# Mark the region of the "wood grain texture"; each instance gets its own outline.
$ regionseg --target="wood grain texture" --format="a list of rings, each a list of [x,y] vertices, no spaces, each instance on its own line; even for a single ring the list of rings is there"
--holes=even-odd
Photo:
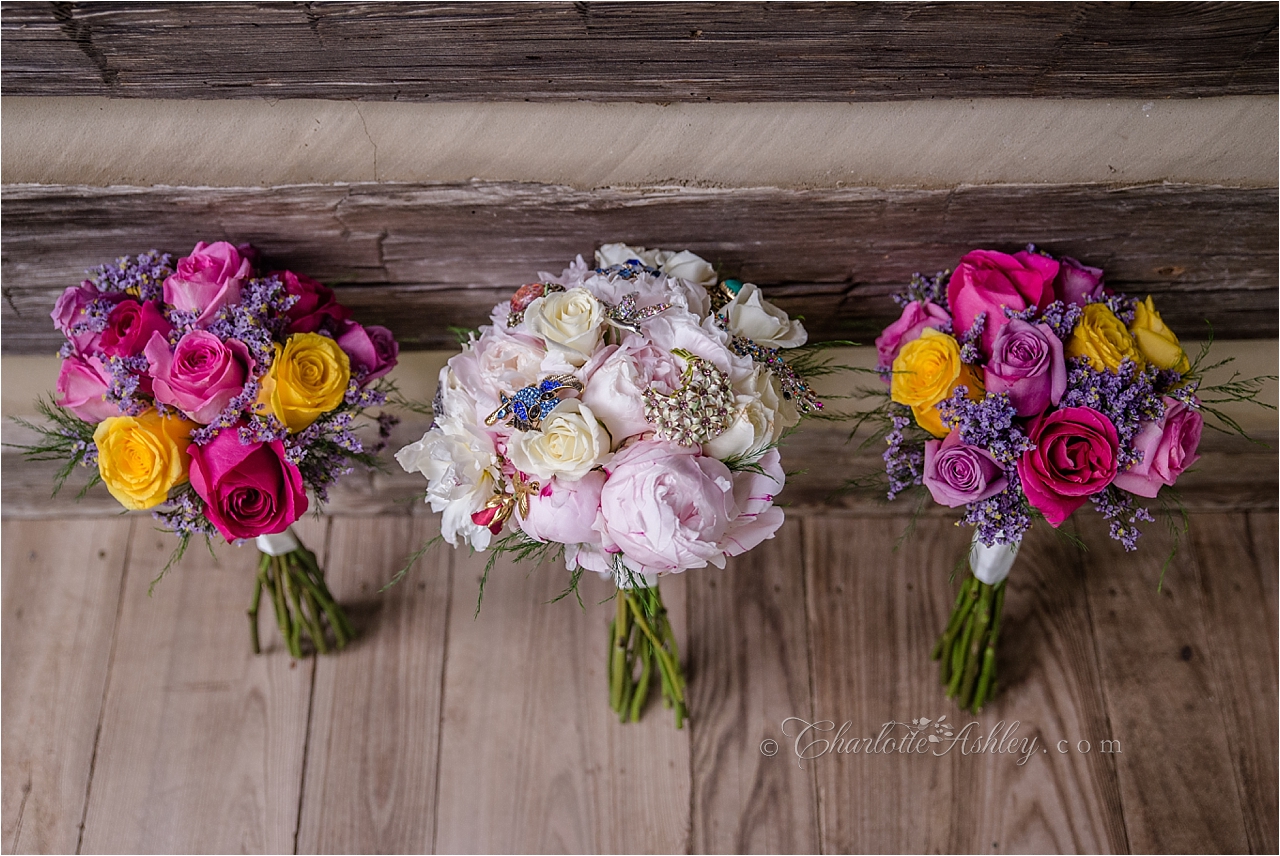
[[[1107,3],[1019,4],[678,4],[564,3],[532,5],[413,3],[221,3],[217,9],[181,4],[7,3],[3,20],[3,86],[8,95],[84,94],[165,98],[308,97],[402,100],[831,101],[975,97],[1183,97],[1276,92],[1276,10],[1271,4],[1168,4],[1139,8]]]
[[[490,575],[479,617],[472,619],[485,556],[454,556],[437,809],[436,852],[687,852],[689,831],[690,784],[688,728],[676,731],[671,715],[654,697],[639,723],[620,724],[609,709],[606,673],[607,628],[613,604],[600,604],[613,588],[589,573],[580,584],[585,611],[571,597],[553,604],[547,602],[563,591],[569,578],[561,563],[530,568],[500,561]],[[677,577],[661,585],[677,638],[687,647],[684,580]]]
[[[698,715],[690,722],[693,780],[691,852],[819,853],[815,788],[812,770],[801,769],[786,756],[766,757],[759,749],[763,737],[780,738],[782,722],[793,715],[812,721],[801,539],[801,518],[792,515],[773,539],[730,561],[724,570],[708,568],[687,574],[689,625],[697,629],[688,640],[690,707]]]
[[[957,713],[960,722],[978,720],[980,733],[989,733],[997,722],[1020,723],[1018,735],[1036,738],[1037,746],[1023,766],[999,755],[981,754],[958,762],[956,788],[964,797],[954,816],[952,852],[1128,852],[1117,774],[1112,756],[1104,753],[1070,751],[1081,738],[1096,742],[1109,728],[1101,687],[1083,574],[1076,547],[1042,524],[1028,533],[1008,579],[999,652],[1000,692],[978,717]]]
[[[1241,189],[1179,185],[1112,187],[1104,185],[965,186],[946,190],[645,188],[580,191],[560,186],[475,182],[466,184],[401,184],[311,185],[268,188],[158,188],[6,185],[1,199],[4,352],[53,354],[61,342],[48,317],[57,295],[99,263],[155,247],[181,256],[199,240],[252,241],[270,264],[292,268],[338,286],[338,296],[363,322],[387,324],[407,348],[451,347],[456,340],[448,327],[485,324],[493,305],[542,271],[560,272],[579,253],[589,258],[600,241],[624,240],[642,246],[687,247],[717,265],[723,274],[758,283],[784,309],[804,316],[813,339],[849,338],[869,343],[898,313],[889,297],[916,273],[948,269],[975,246],[1016,251],[1032,240],[1044,249],[1102,267],[1115,289],[1155,296],[1166,321],[1183,337],[1202,337],[1207,319],[1220,339],[1276,336],[1279,198],[1275,188]]]
[[[107,692],[83,838],[83,852],[294,852],[312,674],[312,661],[292,662],[268,616],[260,615],[264,654],[256,657],[250,649],[245,618],[258,557],[254,547],[217,546],[217,561],[197,543],[147,598],[147,586],[173,550],[173,536],[141,525],[132,545],[110,684]],[[300,536],[322,559],[328,521],[302,520],[295,526]]]
[[[361,636],[339,655],[317,660],[297,847],[302,853],[431,852],[434,834],[437,764],[451,557],[448,548],[435,548],[416,565],[411,576],[386,592],[378,593],[414,550],[439,532],[436,519],[390,518],[342,518],[333,520],[326,575],[332,592],[348,612]]]
[[[1251,852],[1268,853],[1277,851],[1277,813],[1280,809],[1277,796],[1278,710],[1276,675],[1280,667],[1276,642],[1277,614],[1277,519],[1275,515],[1196,515],[1192,520],[1190,538],[1204,604],[1209,655],[1226,726],[1226,735],[1243,804],[1245,827]]]
[[[1083,558],[1087,591],[1110,727],[1107,737],[1120,741],[1121,749],[1112,755],[1118,772],[1128,844],[1134,852],[1242,852],[1249,848],[1241,806],[1250,799],[1238,789],[1226,728],[1221,681],[1212,662],[1195,558],[1183,548],[1171,563],[1158,592],[1162,565],[1172,543],[1161,525],[1147,525],[1138,552],[1125,553],[1121,545],[1108,537],[1106,521],[1094,513],[1075,514],[1072,520],[1088,549]]]
[[[77,853],[109,667],[132,520],[102,520],[78,522],[74,537],[66,538],[67,521],[6,521],[3,525],[3,787],[3,849],[5,853]]]

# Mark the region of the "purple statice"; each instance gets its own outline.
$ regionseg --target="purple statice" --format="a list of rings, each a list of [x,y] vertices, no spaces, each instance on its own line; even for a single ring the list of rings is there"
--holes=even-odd
[[[391,413],[383,412],[376,417],[378,425],[378,441],[370,451],[374,454],[382,452],[386,447],[391,436],[393,428],[401,421],[399,417]]]
[[[1131,360],[1126,358],[1116,372],[1094,370],[1087,360],[1073,358],[1067,360],[1068,373],[1067,390],[1060,403],[1061,407],[1089,407],[1105,415],[1116,428],[1120,447],[1118,459],[1121,471],[1142,460],[1133,447],[1133,440],[1144,421],[1156,421],[1164,415],[1165,406],[1155,384],[1158,369],[1141,369]]]
[[[1154,519],[1145,507],[1138,506],[1132,494],[1118,489],[1113,486],[1108,487],[1089,498],[1101,515],[1110,522],[1109,533],[1111,538],[1121,542],[1125,550],[1130,552],[1136,550],[1136,542],[1141,533],[1137,525],[1140,522],[1153,522]]]
[[[225,407],[205,426],[192,434],[192,441],[198,445],[203,445],[211,440],[222,430],[239,425],[245,417],[245,413],[252,413],[260,393],[261,386],[258,378],[262,374],[255,372],[256,376],[248,378],[241,392],[231,399]],[[246,444],[253,441],[244,439],[245,435],[242,430],[241,442]],[[277,420],[274,424],[282,426]],[[269,417],[274,420],[275,416]]]
[[[165,314],[172,327],[169,337],[170,347],[175,346],[185,333],[195,329],[200,313],[194,310],[181,310],[171,307],[166,307]]]
[[[105,357],[104,364],[110,377],[110,382],[104,396],[106,400],[116,405],[123,414],[136,416],[148,408],[151,402],[140,389],[142,377],[150,368],[146,356],[139,355],[130,357]]]
[[[90,467],[94,469],[98,469],[98,449],[95,442],[91,440],[86,440],[76,439],[71,446],[71,453],[73,458],[78,459],[80,466]]]
[[[981,400],[969,400],[967,387],[959,384],[949,397],[938,403],[937,408],[944,425],[959,430],[961,442],[986,450],[1008,472],[1024,452],[1034,449],[1035,445],[1016,422],[1016,411],[1006,393],[987,393]]]
[[[99,290],[105,293],[126,294],[142,301],[161,300],[163,296],[163,284],[165,279],[173,273],[172,257],[154,249],[133,258],[122,256],[113,263],[101,265],[86,272]]]
[[[891,429],[886,436],[887,448],[882,457],[885,462],[889,485],[888,498],[891,502],[901,493],[913,486],[921,485],[923,478],[923,462],[924,454],[921,444],[908,441],[903,433],[913,422],[909,410],[899,405],[891,405]]]
[[[1046,258],[1052,259],[1056,258],[1053,255],[1046,251],[1040,249],[1033,243],[1028,243],[1025,247],[1025,251],[1030,254],[1039,255]]]
[[[1131,325],[1135,319],[1137,300],[1123,294],[1112,294],[1106,296],[1100,301],[1092,301],[1105,303],[1116,317],[1127,326]]]
[[[289,294],[277,277],[252,278],[242,286],[240,302],[221,307],[206,330],[222,340],[235,339],[244,342],[255,362],[258,377],[273,363],[275,342],[283,337],[289,320],[284,313],[298,298]]]
[[[203,535],[211,537],[218,533],[205,514],[205,503],[192,489],[188,488],[172,494],[168,501],[168,507],[154,511],[152,516],[168,530],[181,537],[188,537],[196,535]]]
[[[914,273],[910,282],[902,292],[894,293],[891,297],[897,305],[904,308],[913,301],[930,302],[949,310],[947,294],[947,284],[951,273],[949,269],[937,273],[931,277],[918,273]]]
[[[372,387],[362,388],[356,378],[351,379],[344,397],[344,403],[349,406],[360,409],[371,407],[380,407],[386,404],[387,398],[387,393],[381,389]]]
[[[1003,491],[986,499],[966,505],[962,523],[975,527],[978,539],[988,546],[1017,543],[1032,524],[1032,512],[1022,490],[1016,467],[1010,466],[1004,471],[1009,484]]]
[[[1040,321],[1049,325],[1053,332],[1061,341],[1066,342],[1074,331],[1082,315],[1082,308],[1076,305],[1057,300],[1049,304],[1041,313]]]
[[[961,346],[960,351],[960,357],[963,362],[970,365],[979,365],[986,361],[979,345],[986,325],[987,317],[985,312],[981,312],[976,315],[970,328],[961,335],[958,340]]]
[[[71,325],[68,332],[73,336],[100,333],[106,329],[110,313],[120,301],[113,297],[99,297],[87,302],[82,311],[82,319]]]

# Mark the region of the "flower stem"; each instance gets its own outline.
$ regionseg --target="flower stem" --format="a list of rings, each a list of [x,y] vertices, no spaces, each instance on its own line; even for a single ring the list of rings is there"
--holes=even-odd
[[[608,671],[611,707],[623,722],[639,720],[653,683],[653,674],[656,669],[662,691],[664,706],[674,708],[677,728],[681,728],[688,714],[685,702],[685,681],[679,662],[678,647],[658,590],[653,588],[642,590],[618,590],[616,597],[615,617],[610,625]]]
[[[990,586],[971,576],[962,585],[950,619],[934,648],[933,657],[940,660],[940,675],[949,698],[954,698],[961,708],[977,713],[996,691],[996,649],[1000,630],[1005,590],[1005,581]]]
[[[271,599],[280,631],[291,656],[300,660],[304,654],[302,642],[304,635],[315,652],[325,654],[332,650],[325,633],[332,630],[335,648],[342,649],[355,635],[349,620],[330,592],[313,553],[302,545],[291,552],[276,556],[262,553],[249,613],[251,641],[255,654],[261,651],[256,619],[264,590]]]

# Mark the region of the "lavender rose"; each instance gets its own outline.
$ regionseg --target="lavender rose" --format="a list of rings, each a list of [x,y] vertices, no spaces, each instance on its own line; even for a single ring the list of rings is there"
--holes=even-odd
[[[1027,417],[1041,414],[1050,404],[1057,405],[1066,389],[1067,377],[1062,343],[1047,324],[1033,324],[1017,319],[1010,319],[1001,329],[994,340],[991,357],[985,369],[986,390],[990,393],[1007,393],[1019,417]]]
[[[937,503],[950,507],[957,507],[986,499],[1004,490],[1008,483],[1003,471],[991,455],[981,448],[965,444],[961,441],[959,431],[954,430],[943,440],[930,440],[925,443],[923,482]]]
[[[1203,427],[1203,417],[1199,411],[1167,396],[1164,400],[1166,408],[1161,420],[1143,423],[1133,442],[1135,450],[1142,454],[1142,460],[1117,476],[1114,483],[1119,488],[1144,497],[1154,498],[1162,486],[1171,486],[1184,471],[1198,460],[1197,450]]]
[[[352,321],[346,321],[341,326],[336,339],[338,345],[349,357],[353,377],[363,385],[385,376],[397,364],[399,347],[391,331],[384,327],[373,325],[366,327]]]
[[[197,325],[206,326],[222,306],[239,302],[242,282],[252,274],[252,266],[249,260],[243,257],[236,247],[226,242],[210,244],[199,241],[190,255],[179,260],[174,273],[165,280],[163,287],[164,302],[180,310],[198,312]]]
[[[1086,266],[1072,258],[1066,257],[1060,259],[1059,273],[1054,283],[1054,292],[1057,298],[1070,305],[1082,306],[1100,299],[1104,293],[1102,269]]]
[[[154,333],[145,350],[153,381],[153,389],[156,400],[179,409],[191,419],[202,424],[209,424],[242,391],[256,363],[242,342],[231,338],[224,342],[206,331],[196,330],[186,334],[171,353],[166,338],[159,333]]]
[[[885,372],[889,371],[902,346],[918,338],[925,327],[943,330],[951,325],[951,318],[948,312],[942,307],[930,302],[911,301],[905,306],[899,319],[888,326],[875,341],[878,354],[878,369]]]
[[[106,319],[101,319],[96,325],[89,311],[96,304],[106,303],[98,309],[105,313],[112,303],[122,299],[123,295],[102,294],[90,280],[85,280],[78,286],[68,287],[57,300],[51,316],[57,329],[65,335],[79,353],[86,354],[96,350],[101,336],[101,325]]]
[[[957,338],[968,332],[980,315],[986,316],[981,343],[983,354],[990,354],[997,332],[1006,324],[1005,307],[1019,312],[1033,305],[1043,309],[1054,299],[1053,285],[1060,268],[1059,262],[1025,251],[1010,255],[996,251],[976,250],[963,257],[948,282],[948,302],[953,315],[954,331]]]

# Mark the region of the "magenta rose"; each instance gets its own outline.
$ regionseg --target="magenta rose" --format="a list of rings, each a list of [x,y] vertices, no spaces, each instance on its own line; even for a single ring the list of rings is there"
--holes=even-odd
[[[980,448],[962,443],[958,430],[953,430],[944,440],[928,440],[925,445],[923,482],[937,503],[950,507],[957,507],[989,498],[1004,490],[1008,483],[1003,470],[989,453]]]
[[[1060,260],[1060,269],[1054,284],[1054,291],[1056,298],[1070,305],[1082,306],[1090,302],[1095,302],[1104,296],[1104,278],[1102,269],[1086,266],[1072,258],[1065,257]]]
[[[172,352],[164,335],[156,332],[144,348],[153,381],[153,393],[157,401],[177,408],[193,420],[202,424],[212,423],[221,411],[242,391],[255,366],[255,362],[242,342],[229,338],[225,343],[216,336],[205,331],[195,330],[185,334]]]
[[[384,327],[375,325],[365,327],[353,321],[344,321],[340,327],[340,331],[335,338],[338,345],[349,357],[353,377],[366,384],[386,375],[397,364],[399,347],[391,331]]]
[[[98,357],[73,355],[62,361],[56,385],[56,403],[69,410],[79,418],[89,423],[99,423],[107,418],[121,415],[117,406],[104,398],[112,378],[103,363]]]
[[[1067,377],[1062,343],[1047,324],[1033,324],[1017,319],[1010,319],[995,337],[984,377],[987,391],[993,393],[1006,392],[1019,417],[1028,417],[1042,413],[1050,404],[1057,405],[1066,389]]]
[[[888,326],[875,341],[878,354],[878,368],[882,371],[889,371],[902,346],[918,338],[925,328],[943,329],[951,323],[951,318],[945,309],[931,302],[910,301],[905,307],[899,319]]]
[[[738,512],[731,472],[719,460],[698,454],[697,447],[683,447],[668,441],[642,440],[619,452],[609,464],[607,480],[601,493],[601,523],[605,551],[621,551],[645,573],[677,572],[712,564],[724,566],[724,551],[719,544]]]
[[[197,325],[206,326],[221,307],[239,302],[242,283],[253,274],[249,259],[243,258],[236,247],[226,242],[210,244],[199,242],[190,255],[179,260],[174,273],[167,277],[163,285],[164,302],[177,309],[198,313]]]
[[[51,317],[57,329],[65,335],[79,353],[88,354],[97,349],[101,336],[101,330],[90,331],[84,327],[91,321],[88,311],[94,303],[106,302],[108,305],[121,299],[122,295],[102,294],[91,281],[85,280],[78,286],[68,287],[56,301]]]
[[[983,354],[990,354],[996,336],[1007,321],[1003,308],[1021,311],[1033,305],[1043,308],[1054,300],[1053,283],[1059,271],[1059,262],[1033,253],[1022,251],[1013,255],[987,250],[976,250],[964,256],[948,282],[948,299],[953,318],[955,335],[960,336],[970,329],[979,315],[986,314],[981,343]]]
[[[286,312],[290,320],[288,333],[305,332],[316,332],[322,329],[334,329],[350,317],[350,311],[338,303],[332,290],[315,279],[289,271],[282,271],[274,274],[283,284],[287,293],[298,298]]]
[[[1119,488],[1144,497],[1155,498],[1161,487],[1173,485],[1183,472],[1198,460],[1197,450],[1203,427],[1203,416],[1198,410],[1174,399],[1164,397],[1165,411],[1160,420],[1143,423],[1133,442],[1134,449],[1142,455],[1142,460],[1117,476],[1114,483]]]
[[[1031,422],[1029,435],[1036,448],[1023,454],[1016,466],[1027,500],[1056,528],[1091,496],[1108,486],[1116,477],[1118,461],[1118,434],[1112,422],[1104,415],[1088,407],[1068,407],[1044,415]]]
[[[187,450],[191,456],[190,481],[193,488],[206,504],[206,516],[228,541],[281,533],[307,511],[308,501],[299,468],[286,459],[281,441],[241,443],[236,428],[229,428],[218,433],[213,440],[202,446],[191,444]]]
[[[519,518],[519,525],[525,534],[537,541],[567,544],[589,543],[599,545],[601,537],[595,526],[600,507],[600,495],[607,479],[602,471],[592,470],[576,481],[564,482],[554,478],[542,488],[538,495],[531,497],[528,514]]]
[[[107,319],[107,324],[101,335],[100,344],[101,351],[108,356],[129,357],[141,353],[155,333],[166,339],[173,328],[155,302],[149,301],[140,304],[130,298],[121,302],[113,308]]]

